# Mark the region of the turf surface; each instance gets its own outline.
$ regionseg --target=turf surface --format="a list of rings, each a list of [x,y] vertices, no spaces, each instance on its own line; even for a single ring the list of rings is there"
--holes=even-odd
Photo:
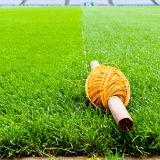
[[[39,155],[99,155],[120,154],[141,155],[145,154],[150,155],[158,155],[160,148],[160,96],[158,95],[160,88],[160,30],[160,12],[159,7],[95,7],[91,8],[75,7],[3,7],[0,8],[0,157],[10,156]],[[89,68],[89,64],[92,59],[97,59],[101,63],[109,61],[116,63],[129,80],[131,85],[131,100],[128,109],[134,121],[134,127],[132,131],[127,133],[123,133],[118,130],[112,116],[107,112],[105,113],[99,110],[93,109],[91,105],[86,98],[84,88],[79,87],[84,84],[83,78],[85,80],[88,74],[86,67],[86,60]],[[69,83],[67,80],[71,80],[74,84]]]

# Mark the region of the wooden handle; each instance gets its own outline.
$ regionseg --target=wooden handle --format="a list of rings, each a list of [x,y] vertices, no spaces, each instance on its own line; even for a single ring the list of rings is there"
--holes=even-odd
[[[131,117],[127,111],[121,100],[117,97],[111,97],[108,101],[108,105],[111,112],[118,127],[121,131],[126,132],[129,130],[131,130],[133,126],[133,121]],[[94,60],[89,64],[91,65],[91,69],[92,69],[99,65],[98,61]]]
[[[111,112],[118,127],[121,131],[126,132],[129,130],[131,130],[133,126],[133,122],[131,117],[127,111],[121,100],[117,97],[113,97],[108,100],[108,105]]]

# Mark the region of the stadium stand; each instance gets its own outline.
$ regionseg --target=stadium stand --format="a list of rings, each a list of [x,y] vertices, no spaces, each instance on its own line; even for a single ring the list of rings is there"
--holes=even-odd
[[[84,1],[82,0],[70,0],[69,5],[72,6],[78,6],[83,5]]]
[[[64,5],[65,1],[66,0],[27,0],[25,4],[23,5],[28,6],[60,6]]]
[[[158,4],[156,5],[160,5],[160,0],[153,0]]]
[[[22,0],[0,0],[0,6],[15,6],[20,4]]]
[[[88,3],[92,3],[90,4],[94,3],[94,5],[103,6],[108,6],[109,4],[107,0],[70,0],[70,1],[69,5],[73,6],[77,6],[84,5]]]
[[[151,6],[156,5],[150,0],[112,0],[114,5],[119,6]]]
[[[106,0],[96,0],[94,1],[97,6],[108,6],[109,4],[110,3]]]
[[[96,5],[99,6],[107,6],[111,5],[120,6],[149,6],[160,5],[160,0],[66,0],[68,1],[64,0],[0,0],[0,6],[15,6],[19,5],[28,6],[61,6],[65,5],[76,6],[82,6],[80,5],[89,6],[89,5],[92,6]]]

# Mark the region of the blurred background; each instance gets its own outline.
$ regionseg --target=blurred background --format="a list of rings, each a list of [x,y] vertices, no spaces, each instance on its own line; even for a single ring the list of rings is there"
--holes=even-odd
[[[160,0],[0,0],[0,6],[65,6],[63,5],[68,6],[151,6],[158,5],[160,4]]]

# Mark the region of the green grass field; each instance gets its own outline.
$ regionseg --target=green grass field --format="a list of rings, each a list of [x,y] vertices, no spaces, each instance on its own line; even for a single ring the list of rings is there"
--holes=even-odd
[[[160,155],[160,149],[160,73],[160,7],[49,7],[1,7],[0,10],[0,157],[8,157],[34,155],[54,155],[52,156],[65,155],[104,156],[115,154],[118,155]],[[112,116],[109,112],[104,112],[94,109],[86,98],[85,91],[80,85],[84,86],[88,73],[86,67],[86,62],[90,71],[89,62],[96,58],[100,63],[113,62],[117,64],[128,79],[131,85],[131,99],[127,108],[132,117],[134,122],[134,126],[131,132],[123,133],[118,130]],[[66,79],[78,85],[70,84]]]

